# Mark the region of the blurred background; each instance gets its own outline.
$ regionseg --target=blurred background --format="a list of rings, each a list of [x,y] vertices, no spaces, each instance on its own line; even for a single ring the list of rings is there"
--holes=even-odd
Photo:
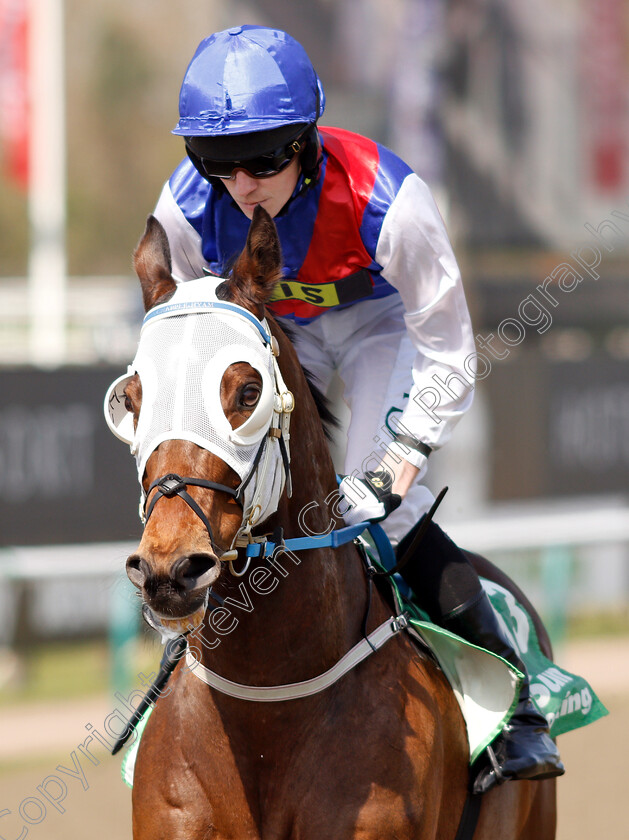
[[[127,696],[158,664],[160,648],[140,627],[137,601],[124,575],[124,560],[140,534],[134,462],[104,426],[101,407],[105,389],[134,356],[142,308],[130,256],[167,176],[182,157],[183,145],[173,136],[180,81],[199,40],[213,31],[244,22],[278,26],[302,41],[323,81],[329,101],[321,124],[344,126],[382,141],[407,160],[432,187],[458,256],[483,359],[474,407],[436,458],[428,482],[435,489],[450,485],[440,521],[460,544],[490,556],[525,588],[550,627],[559,664],[586,677],[612,712],[609,718],[559,739],[568,773],[559,783],[559,838],[624,837],[622,746],[629,749],[629,496],[627,482],[629,462],[629,5],[623,0],[375,0],[133,0],[0,0],[0,581],[0,834],[16,838],[25,825],[35,838],[130,837],[130,794],[118,779],[119,763],[98,746],[90,758],[77,749],[114,707],[114,692]],[[59,764],[72,768],[72,753],[82,756],[85,781],[69,778],[66,796],[43,782]]]

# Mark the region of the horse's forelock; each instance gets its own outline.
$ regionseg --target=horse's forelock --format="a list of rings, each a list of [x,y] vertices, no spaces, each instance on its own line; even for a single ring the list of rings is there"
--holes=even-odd
[[[282,263],[281,248],[275,224],[267,212],[258,205],[255,209],[244,249],[232,262],[228,279],[218,287],[217,294],[221,299],[230,301],[246,308],[258,317],[262,319],[265,304],[269,301],[276,284],[282,277]]]

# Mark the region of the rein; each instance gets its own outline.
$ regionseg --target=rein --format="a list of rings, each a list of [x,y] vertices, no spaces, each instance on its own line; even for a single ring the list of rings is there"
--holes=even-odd
[[[366,521],[350,526],[345,526],[322,535],[283,540],[283,529],[278,528],[272,540],[262,537],[246,546],[247,565],[253,556],[265,559],[272,556],[278,550],[298,551],[328,547],[335,548],[357,539],[364,531],[368,530],[385,565],[392,568],[386,573],[378,572],[366,556],[362,556],[369,585],[367,610],[363,622],[363,639],[354,646],[333,666],[324,673],[305,681],[273,686],[253,686],[234,682],[225,678],[203,665],[188,648],[186,662],[191,672],[204,683],[226,695],[239,699],[258,702],[278,702],[305,698],[325,690],[369,656],[377,651],[388,641],[408,626],[408,619],[405,613],[387,619],[368,636],[365,631],[371,602],[371,588],[373,578],[378,575],[392,575],[409,560],[406,552],[403,562],[395,564],[395,556],[388,538],[379,524]],[[444,489],[425,518],[429,522],[445,493]],[[418,544],[425,531],[425,526],[413,541],[414,547]]]

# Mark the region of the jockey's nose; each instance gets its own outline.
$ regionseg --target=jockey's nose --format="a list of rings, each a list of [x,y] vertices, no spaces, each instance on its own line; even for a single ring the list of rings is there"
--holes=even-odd
[[[233,182],[235,189],[239,195],[246,195],[254,191],[258,186],[258,181],[244,169],[235,169],[232,173]]]

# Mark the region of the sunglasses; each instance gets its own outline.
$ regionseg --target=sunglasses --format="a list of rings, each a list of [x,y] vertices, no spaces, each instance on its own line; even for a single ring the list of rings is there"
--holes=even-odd
[[[234,170],[243,169],[252,177],[260,179],[272,177],[286,168],[303,147],[300,137],[289,144],[269,153],[244,160],[230,161],[218,161],[203,157],[199,157],[200,162],[207,177],[213,177],[226,180],[232,179]]]

